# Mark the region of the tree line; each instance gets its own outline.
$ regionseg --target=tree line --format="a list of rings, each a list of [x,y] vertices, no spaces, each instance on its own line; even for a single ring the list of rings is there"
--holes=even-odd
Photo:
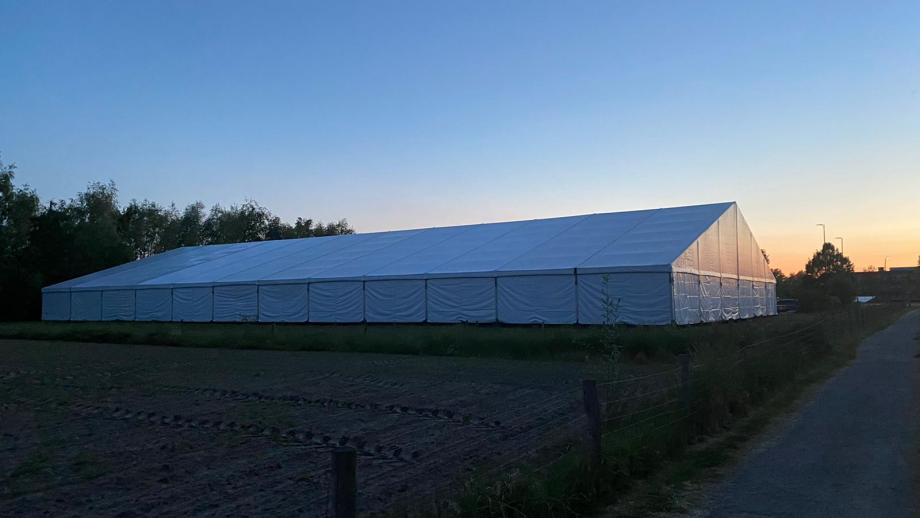
[[[199,201],[180,209],[173,204],[166,206],[147,200],[131,200],[125,207],[119,204],[117,187],[113,182],[89,184],[85,191],[68,200],[53,200],[43,203],[33,188],[15,183],[15,165],[0,163],[0,320],[39,319],[41,303],[40,289],[45,286],[182,246],[188,246],[350,234],[354,232],[345,219],[324,223],[301,217],[293,223],[285,222],[255,201],[224,207],[218,204],[208,209]]]

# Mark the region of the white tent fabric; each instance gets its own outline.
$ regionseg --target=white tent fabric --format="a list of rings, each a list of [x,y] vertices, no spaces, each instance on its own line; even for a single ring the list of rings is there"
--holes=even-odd
[[[286,240],[182,248],[44,288],[42,317],[47,320],[101,320],[315,322],[489,322],[561,324],[602,324],[604,311],[602,278],[617,295],[619,321],[639,325],[688,324],[775,314],[775,281],[746,222],[734,202],[716,204],[521,221]]]
[[[308,284],[267,284],[259,287],[259,321],[264,322],[307,322],[309,317],[308,310]]]
[[[102,292],[102,320],[108,320],[131,321],[135,319],[135,290],[123,289],[117,290],[106,290]]]
[[[749,280],[743,279],[739,281],[740,318],[744,319],[754,317],[754,301],[753,282]]]
[[[139,321],[168,321],[172,320],[172,289],[166,288],[149,288],[135,290],[135,319]]]
[[[721,303],[722,299],[721,288],[721,278],[710,275],[703,275],[699,277],[700,287],[700,304],[701,318],[703,322],[714,322],[722,319],[722,312]]]
[[[577,276],[578,302],[578,322],[584,324],[605,324],[613,322],[638,325],[665,325],[671,322],[672,314],[670,305],[672,293],[670,275],[665,272],[645,273],[591,274]]]
[[[213,288],[209,287],[186,287],[172,289],[172,320],[183,322],[207,322],[213,320]]]
[[[740,311],[739,302],[739,286],[737,278],[727,277],[721,277],[721,298],[722,320],[731,320],[738,319]]]
[[[254,322],[258,320],[259,301],[258,296],[258,287],[254,285],[221,285],[213,287],[213,320],[217,322]]]
[[[497,318],[496,313],[496,297],[495,278],[440,278],[427,280],[427,316],[429,322],[440,323],[458,323],[462,322],[479,323],[495,322]]]
[[[677,272],[673,274],[673,300],[674,322],[680,325],[694,324],[701,322],[700,284],[700,280],[698,275],[687,273]]]
[[[71,314],[70,319],[76,321],[98,321],[102,319],[102,291],[73,291],[71,294]]]
[[[69,291],[62,291],[58,292],[44,292],[42,295],[42,319],[50,321],[63,321],[70,320],[70,303],[71,295]]]
[[[577,322],[577,299],[574,275],[532,275],[515,277],[499,277],[497,285],[497,307],[499,322],[518,324],[572,324]]]
[[[772,316],[777,314],[776,302],[776,284],[767,283],[765,284],[766,300],[766,307],[767,315]]]
[[[367,322],[416,323],[424,322],[426,318],[426,289],[424,280],[381,280],[377,281],[366,281],[365,286],[365,318]]]
[[[753,290],[754,314],[756,316],[766,316],[766,295],[765,286],[763,282],[754,281],[752,284]]]
[[[355,323],[364,321],[364,283],[359,281],[341,281],[337,282],[327,282],[311,283],[309,289],[309,321],[324,323]]]

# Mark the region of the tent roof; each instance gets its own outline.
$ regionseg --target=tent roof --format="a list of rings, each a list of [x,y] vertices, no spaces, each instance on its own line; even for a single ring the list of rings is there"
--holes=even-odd
[[[734,202],[714,204],[484,224],[222,245],[184,247],[57,284],[44,289],[49,291],[110,288],[148,288],[221,284],[282,283],[326,280],[484,276],[584,272],[645,271],[670,271],[673,264]]]

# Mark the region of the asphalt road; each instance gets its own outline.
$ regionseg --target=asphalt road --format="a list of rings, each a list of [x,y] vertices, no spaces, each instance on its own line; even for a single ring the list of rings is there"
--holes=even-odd
[[[864,340],[854,362],[831,379],[793,416],[769,432],[727,478],[709,491],[704,508],[692,514],[702,517],[901,517],[920,516],[920,369],[920,359],[915,338],[920,331],[920,311],[912,311],[892,326]]]

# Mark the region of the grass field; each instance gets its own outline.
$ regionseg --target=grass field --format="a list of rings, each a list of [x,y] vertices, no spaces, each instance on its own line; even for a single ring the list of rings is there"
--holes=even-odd
[[[328,452],[337,443],[358,448],[360,503],[363,514],[506,516],[515,509],[527,516],[573,516],[589,513],[637,480],[653,476],[668,459],[681,458],[689,437],[714,434],[835,357],[840,357],[863,334],[883,325],[898,312],[881,306],[865,314],[801,314],[692,327],[620,328],[616,338],[625,353],[613,380],[602,329],[577,327],[423,326],[277,326],[253,324],[0,323],[0,429],[5,447],[0,452],[0,514],[22,515],[40,512],[92,514],[229,514],[326,515],[329,489]],[[605,424],[603,468],[586,471],[580,443],[584,434],[580,380],[589,378],[609,382],[637,379],[604,393],[604,410],[616,418]],[[694,359],[694,412],[687,428],[674,428],[655,420],[643,424],[677,382],[675,354],[690,351]],[[642,424],[624,435],[616,431],[630,420],[612,414],[632,416]],[[734,355],[750,348],[742,364]]]

